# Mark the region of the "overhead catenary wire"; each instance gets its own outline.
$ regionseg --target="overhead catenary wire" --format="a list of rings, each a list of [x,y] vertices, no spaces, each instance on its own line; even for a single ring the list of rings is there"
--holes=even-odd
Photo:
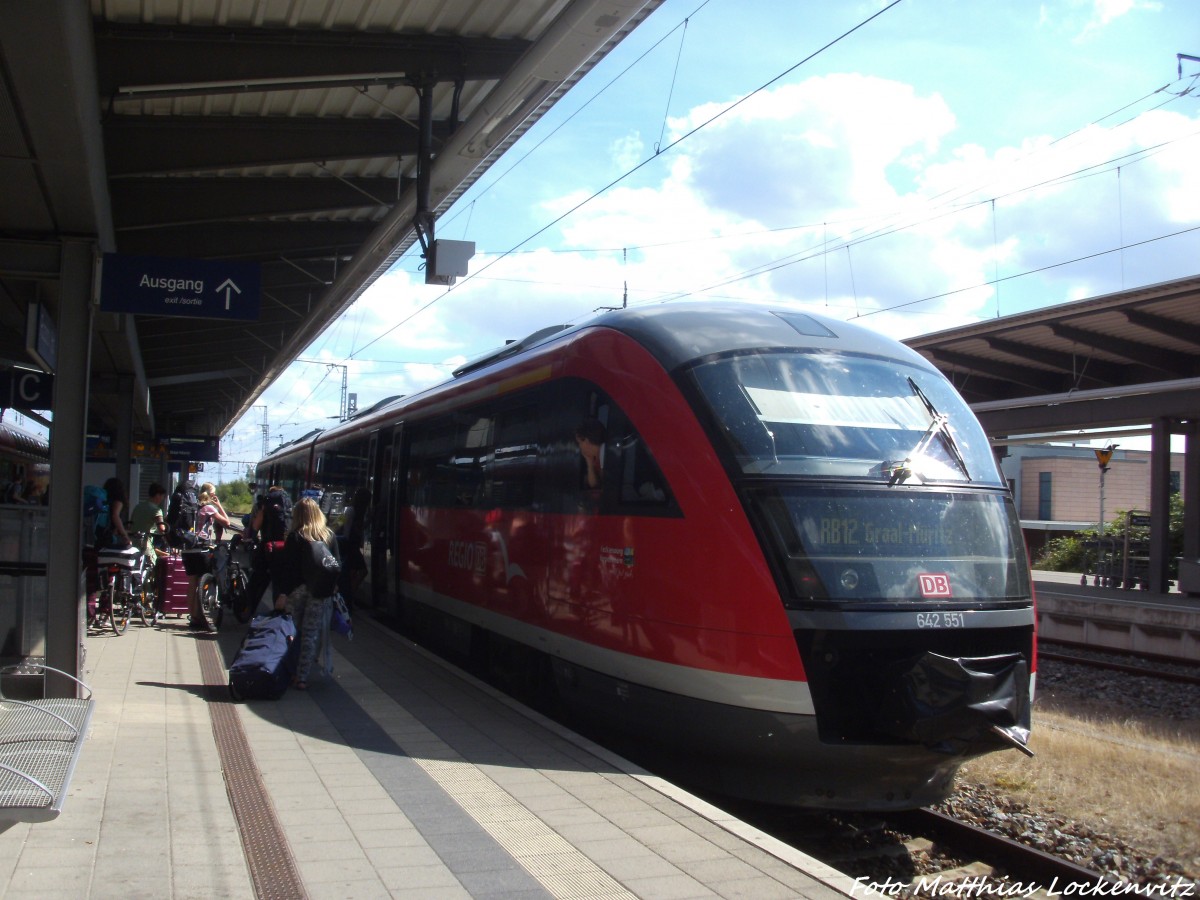
[[[663,116],[663,121],[660,130],[659,140],[655,144],[655,154],[659,153],[669,116],[671,101],[673,97],[685,40],[689,20],[685,18],[683,24],[674,68],[668,93],[667,101]]]
[[[954,206],[943,203],[939,210],[930,212],[924,217],[866,231],[859,229],[843,241],[831,242],[824,236],[819,247],[815,246],[764,263],[720,281],[698,288],[657,295],[642,302],[658,302],[700,294],[709,294],[718,289],[767,274],[776,270],[863,243],[883,238],[985,205],[993,207],[996,201],[1013,198],[1021,194],[1100,175],[1149,159],[1173,145],[1200,136],[1199,130],[1147,147],[1139,148],[1131,152],[1032,183],[992,197]],[[752,230],[631,246],[627,248],[606,247],[535,251],[528,252],[573,253],[599,253],[630,249],[638,250],[751,236],[797,230],[812,230],[818,227],[827,228],[829,224],[840,225],[860,219],[878,221],[880,215],[856,217],[836,222],[810,223]],[[1120,247],[1111,250],[1009,275],[1001,278],[996,270],[991,280],[967,287],[896,304],[872,312],[878,312],[903,308],[970,290],[1004,283],[1013,279],[1118,251]],[[482,270],[473,276],[481,279],[536,284],[552,283],[537,279],[501,278],[483,275]],[[1130,246],[1144,245],[1184,234],[1187,230],[1142,241]],[[999,243],[993,222],[993,246]]]
[[[1041,146],[1035,153],[1039,153],[1048,148],[1052,148],[1056,146],[1061,145],[1068,141],[1075,135],[1079,135],[1087,130],[1092,125],[1104,122],[1111,119],[1122,112],[1143,103],[1146,99],[1171,88],[1171,84],[1166,86],[1148,94],[1143,97],[1129,103],[1119,109],[1105,115],[1095,120],[1087,126],[1084,126],[1068,134],[1056,139],[1048,144]],[[427,304],[425,304],[391,328],[383,334],[376,337],[366,345],[353,351],[347,359],[353,358],[357,359],[359,358],[358,354],[377,341],[401,326],[415,316],[426,309],[430,306],[444,298],[449,292],[446,293],[439,296]],[[547,252],[543,251],[530,250],[526,251],[521,249],[523,247],[539,234],[551,227],[567,215],[569,215],[579,208],[575,207],[556,220],[529,237],[524,241],[499,255],[496,260],[494,260],[486,267],[489,268],[505,256],[521,252]],[[916,227],[926,222],[933,221],[933,218],[925,218],[917,222],[906,226],[893,224],[892,226],[879,231],[878,233],[871,232],[861,233],[856,236],[854,242],[860,242],[873,239],[880,236],[894,233],[904,227]],[[643,246],[648,247],[655,246],[659,246],[667,244],[672,244],[691,243],[696,241],[709,240],[724,240],[728,238],[729,234],[723,234],[713,237],[707,237],[695,239],[691,241],[684,240],[680,241],[662,242],[659,244],[648,244]],[[990,283],[999,285],[1001,282],[1010,280],[1014,277],[1019,277],[1023,274],[1030,274],[1036,271],[1044,271],[1047,267],[1036,270],[1031,270],[1027,273],[1015,273],[1005,276],[1002,280],[999,276],[999,274],[994,265],[993,277]],[[1165,99],[1153,108],[1158,109],[1174,101],[1180,97],[1187,95],[1193,89],[1189,87],[1180,92]],[[830,243],[827,241],[824,249],[826,254],[830,252],[835,252],[843,246],[853,246],[853,242],[834,243]],[[919,303],[931,299],[938,299],[935,297],[929,297],[914,301],[910,301],[891,308],[902,308],[911,306],[914,302]],[[959,186],[958,188],[953,188],[949,191],[944,193],[948,196],[953,196],[957,194],[958,199],[962,197],[963,186]],[[589,200],[603,193],[621,180],[622,179],[617,179],[617,180],[598,191],[589,198]],[[1139,116],[1143,114],[1147,110],[1142,110],[1132,116],[1124,122],[1120,123],[1114,127],[1119,127],[1122,125],[1135,120]],[[801,229],[811,227],[806,225],[801,225],[797,226],[788,226],[782,229],[769,229],[766,231],[780,231],[792,229]],[[969,204],[952,210],[948,214],[952,214],[970,208],[974,204]],[[761,274],[762,272],[773,271],[774,267],[770,266],[771,267],[759,267],[757,274]],[[1086,259],[1092,257],[1080,257],[1074,260],[1069,260],[1062,263],[1059,265],[1068,265],[1081,259]],[[996,197],[992,197],[980,202],[986,202],[991,203],[994,208]],[[355,339],[357,339],[361,326],[361,319],[358,323],[359,327],[355,327]],[[532,283],[536,284],[541,283],[545,283],[534,279],[523,279],[528,283]],[[644,161],[625,175],[630,174],[645,165]],[[551,252],[588,252],[575,249],[572,250],[556,251],[548,251]],[[711,286],[702,290],[706,293],[711,293],[715,288]],[[670,149],[680,142],[676,141],[671,144],[670,147],[662,148],[663,150]],[[519,159],[510,169],[503,173],[501,177],[521,162]],[[680,140],[687,137],[704,125],[702,125],[688,134],[683,136]],[[478,277],[482,276],[482,272],[476,272],[470,277]],[[1016,192],[1011,192],[1008,194],[1000,194],[996,196],[1012,196]],[[1027,186],[1019,190],[1030,190],[1034,189],[1033,186]],[[1166,239],[1175,235],[1164,235],[1157,239]],[[413,361],[426,365],[439,365],[436,363],[423,363],[425,362]],[[1138,152],[1146,154],[1141,158],[1145,158],[1150,154],[1144,150]],[[962,288],[950,293],[956,293],[962,290],[967,290],[970,288]],[[752,231],[744,233],[748,234],[761,233],[758,231]],[[996,240],[996,235],[993,233],[993,243],[995,246]],[[806,254],[801,258],[811,258],[811,255]],[[686,19],[683,24],[676,27],[686,27]],[[1153,240],[1138,242],[1141,243],[1151,243]],[[721,115],[728,111],[728,109],[721,111],[723,112],[717,115]],[[612,251],[621,248],[606,248]],[[995,232],[995,223],[993,219],[993,232]],[[494,278],[494,276],[487,276],[483,279]],[[516,279],[495,279],[498,280],[518,280]],[[1095,254],[1092,256],[1103,255],[1105,253],[1100,253],[1099,254]],[[700,291],[690,291],[689,293],[697,293]],[[675,65],[678,69],[678,58]],[[559,128],[563,127],[566,123],[565,121]],[[979,185],[975,185],[975,189],[979,189]],[[735,283],[733,282],[725,282],[722,284]],[[767,85],[770,85],[775,79],[773,79],[772,82],[768,82]],[[596,250],[595,252],[603,252],[603,250]],[[467,209],[473,209],[473,205],[472,207],[467,207]],[[873,220],[878,222],[878,217]],[[526,154],[526,157],[522,157],[522,159],[526,158],[529,154]],[[754,277],[753,274],[747,277]],[[682,36],[681,38],[681,48],[682,46]],[[1086,176],[1080,175],[1080,177],[1088,177]],[[997,308],[997,314],[999,314],[999,310]],[[984,282],[985,285],[990,282]],[[540,142],[537,146],[541,146]],[[1057,177],[1061,178],[1064,176],[1059,176]],[[947,201],[951,203],[955,201]],[[797,261],[801,261],[801,259],[797,259]],[[557,132],[557,127],[554,132]],[[1106,252],[1113,252],[1111,251],[1103,251]],[[715,115],[713,119],[717,118]],[[857,301],[857,294],[855,300]],[[937,195],[940,197],[943,195]]]
[[[506,257],[514,250],[518,249],[556,225],[657,159],[664,151],[672,149],[723,117],[730,112],[858,31],[899,4],[903,0],[892,0],[884,6],[794,64],[684,133],[658,152],[635,165],[564,212],[485,265],[479,272],[470,274],[442,294],[427,302],[360,348],[350,354],[351,359],[357,353],[373,345],[446,297],[454,291]]]
[[[1115,157],[1032,183],[993,196],[964,203],[959,202],[969,193],[978,190],[981,185],[953,188],[936,195],[929,200],[944,199],[921,218],[911,218],[865,231],[861,226],[841,241],[831,243],[827,236],[823,237],[824,253],[838,252],[844,247],[885,237],[978,207],[1040,189],[1106,173],[1116,168],[1144,161],[1180,142],[1200,135],[1199,130],[1147,147],[1143,147]],[[862,220],[869,222],[891,218],[899,212],[858,216],[840,220],[753,229],[621,247],[561,248],[511,249],[502,253],[484,250],[484,254],[496,253],[500,256],[526,252],[538,252],[572,254],[616,252],[630,249],[641,250],[716,241],[797,230],[827,229],[831,225],[843,225]],[[733,282],[777,269],[781,263],[805,261],[814,257],[810,247],[759,265],[734,277]],[[732,281],[722,281],[713,286],[681,292],[675,296],[703,293]],[[1123,110],[1172,86],[1168,85],[1120,108]],[[1042,148],[1059,144],[1072,135],[1082,132],[1081,128],[1051,142]],[[1116,112],[1098,118],[1093,124],[1112,117]],[[1190,88],[1172,96],[1181,97],[1190,92]],[[528,283],[546,283],[533,279],[523,279]],[[1134,117],[1121,123],[1118,128],[1134,121]],[[482,271],[471,277],[482,277]],[[1025,156],[1026,161],[1037,153]],[[983,186],[997,178],[991,177]]]
[[[1200,130],[1183,136],[1066,173],[989,198],[971,202],[965,205],[941,209],[930,213],[924,218],[886,226],[848,238],[833,245],[812,246],[755,266],[750,269],[700,288],[674,292],[659,299],[676,299],[703,293],[766,274],[843,248],[879,239],[978,207],[1042,188],[1108,173],[1122,165],[1127,165],[1147,159],[1171,145],[1200,135]],[[1189,229],[1182,232],[1175,232],[1132,245],[1136,246],[1186,233]],[[1050,266],[1015,274],[1013,278],[1055,267]],[[907,302],[885,308],[901,308],[912,304]],[[944,295],[934,295],[914,302],[936,299]],[[1062,266],[1088,257],[1065,261]],[[996,281],[1009,281],[1010,276]],[[984,282],[980,287],[996,282]],[[815,225],[804,226],[813,229]]]

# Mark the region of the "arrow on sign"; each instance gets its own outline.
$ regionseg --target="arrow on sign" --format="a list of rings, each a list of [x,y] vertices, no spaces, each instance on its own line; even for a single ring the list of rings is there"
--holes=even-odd
[[[231,290],[241,295],[241,291],[235,283],[228,278],[216,288],[216,292],[220,293],[223,289],[225,292],[225,309],[230,310],[231,295],[230,290]]]

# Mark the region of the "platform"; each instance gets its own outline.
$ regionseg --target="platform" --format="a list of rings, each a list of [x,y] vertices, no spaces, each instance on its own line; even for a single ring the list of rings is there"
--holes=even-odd
[[[1141,590],[1096,586],[1089,578],[1086,584],[1080,584],[1080,574],[1034,571],[1033,576],[1037,599],[1039,639],[1127,653],[1134,653],[1190,662],[1200,662],[1200,600],[1177,591],[1161,594]]]
[[[509,700],[361,616],[353,644],[335,635],[335,676],[275,702],[230,703],[224,688],[224,665],[236,648],[242,628],[227,624],[219,636],[193,636],[179,619],[153,629],[133,624],[126,633],[89,636],[84,675],[96,691],[96,713],[63,815],[51,823],[17,825],[0,835],[0,896],[49,898],[454,897],[501,898],[842,898],[866,893],[848,878]]]

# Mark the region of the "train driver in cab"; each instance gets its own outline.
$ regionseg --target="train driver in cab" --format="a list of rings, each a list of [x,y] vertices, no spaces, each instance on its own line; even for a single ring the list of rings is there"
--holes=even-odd
[[[586,417],[575,429],[574,436],[581,455],[581,487],[587,490],[598,490],[602,485],[604,448],[606,437],[605,426],[596,417]]]

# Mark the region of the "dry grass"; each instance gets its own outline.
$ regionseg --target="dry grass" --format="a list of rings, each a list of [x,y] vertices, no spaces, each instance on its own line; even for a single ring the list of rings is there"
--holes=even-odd
[[[1086,704],[1044,704],[1039,696],[1030,744],[1036,755],[1033,760],[1011,752],[991,754],[968,763],[959,777],[988,787],[1027,804],[1033,810],[1050,812],[1119,838],[1139,852],[1178,860],[1191,872],[1200,872],[1200,792],[1196,785],[1196,773],[1200,763],[1200,737],[1195,724],[1132,718],[1120,721],[1100,717]]]

